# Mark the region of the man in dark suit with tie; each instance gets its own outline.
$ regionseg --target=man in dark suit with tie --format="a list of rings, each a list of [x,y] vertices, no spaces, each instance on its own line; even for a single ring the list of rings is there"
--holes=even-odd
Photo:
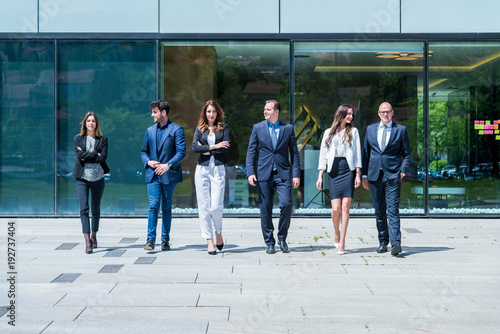
[[[392,249],[391,254],[396,256],[402,252],[399,207],[401,188],[401,182],[409,166],[410,152],[410,143],[406,127],[391,121],[394,114],[392,107],[389,103],[385,102],[380,105],[378,112],[381,122],[367,126],[364,145],[362,173],[363,177],[362,184],[365,189],[370,190],[376,218],[380,247],[376,250],[379,254],[387,251],[387,247],[390,241]]]
[[[246,161],[248,183],[253,186],[257,186],[260,204],[261,222],[262,233],[266,244],[266,253],[275,254],[274,226],[272,220],[273,197],[275,189],[278,194],[280,214],[277,237],[280,248],[284,253],[288,253],[289,249],[286,240],[292,212],[292,187],[297,188],[300,184],[300,160],[295,136],[292,125],[279,121],[280,105],[275,99],[266,102],[264,109],[265,120],[254,125],[249,142]]]
[[[170,109],[168,102],[164,100],[160,100],[151,103],[150,106],[155,124],[150,127],[146,130],[141,152],[142,161],[146,170],[145,179],[147,184],[150,207],[149,205],[147,242],[144,250],[151,250],[155,249],[156,231],[160,201],[162,209],[162,223],[161,246],[163,251],[170,250],[169,236],[172,217],[172,203],[175,189],[178,183],[182,181],[182,171],[180,163],[184,158],[186,153],[185,137],[183,128],[169,120],[168,116]]]

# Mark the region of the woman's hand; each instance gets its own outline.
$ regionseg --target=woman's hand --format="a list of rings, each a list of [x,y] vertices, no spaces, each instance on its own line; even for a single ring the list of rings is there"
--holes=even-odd
[[[356,173],[356,175],[354,183],[354,187],[357,188],[361,185],[361,177],[359,173]]]
[[[229,141],[222,141],[217,144],[213,145],[210,146],[210,149],[214,149],[227,148],[225,149],[229,148],[230,144]]]
[[[322,181],[323,183],[322,177],[318,177],[318,181],[317,179],[316,185],[317,189],[322,190]]]

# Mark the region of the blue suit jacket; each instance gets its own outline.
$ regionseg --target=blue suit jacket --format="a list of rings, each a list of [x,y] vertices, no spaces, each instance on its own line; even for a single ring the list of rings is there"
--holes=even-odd
[[[292,125],[279,121],[280,126],[278,140],[276,149],[273,149],[268,124],[266,120],[254,125],[249,142],[246,161],[247,173],[247,177],[251,175],[255,175],[258,181],[265,181],[270,178],[273,167],[273,163],[276,163],[276,167],[279,177],[285,180],[294,177],[300,177],[300,163],[298,150],[295,136]]]
[[[379,176],[381,167],[387,179],[393,179],[400,177],[400,173],[406,173],[409,165],[410,155],[411,152],[409,138],[407,132],[406,127],[398,124],[393,121],[392,129],[388,143],[383,151],[379,148],[377,137],[378,127],[380,123],[376,123],[368,126],[366,131],[364,145],[362,169],[362,174],[368,176],[368,181],[372,182],[377,180]]]
[[[147,129],[145,134],[141,152],[141,158],[146,170],[145,176],[146,184],[152,181],[154,174],[154,169],[148,166],[148,161],[153,160],[161,162],[163,164],[167,163],[172,166],[167,172],[160,176],[160,180],[163,184],[176,183],[183,181],[181,165],[180,164],[186,154],[186,148],[184,131],[182,127],[174,123],[169,120],[161,143],[156,143],[156,137],[157,123]]]

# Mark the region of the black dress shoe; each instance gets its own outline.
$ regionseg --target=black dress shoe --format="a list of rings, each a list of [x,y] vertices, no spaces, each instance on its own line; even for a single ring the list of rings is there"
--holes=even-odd
[[[224,243],[220,244],[216,245],[216,246],[218,250],[222,250],[224,245]]]
[[[377,248],[377,253],[383,253],[387,252],[387,245],[380,245],[378,249]]]
[[[275,248],[274,244],[270,244],[266,246],[266,253],[269,254],[274,254],[275,252]]]
[[[400,244],[392,246],[392,248],[391,255],[396,256],[402,252],[402,248]]]
[[[278,243],[282,252],[285,253],[289,253],[290,251],[288,246],[286,242],[287,241],[279,241]]]
[[[144,250],[154,250],[155,246],[155,244],[153,240],[152,239],[148,239],[146,244],[144,248]]]
[[[163,240],[162,239],[161,246],[162,251],[166,251],[171,249],[170,248],[169,241]]]

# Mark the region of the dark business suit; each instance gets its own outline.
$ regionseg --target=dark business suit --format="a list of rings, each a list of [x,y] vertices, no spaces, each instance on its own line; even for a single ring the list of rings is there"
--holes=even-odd
[[[300,178],[300,163],[298,150],[295,136],[292,125],[279,121],[279,134],[277,140],[277,145],[274,150],[269,131],[268,121],[266,120],[254,125],[249,142],[246,161],[247,172],[247,176],[255,175],[257,180],[257,185],[260,203],[261,221],[261,227],[266,245],[275,245],[275,240],[273,235],[274,227],[272,221],[272,213],[274,189],[276,188],[279,200],[280,214],[278,229],[278,241],[285,241],[290,224],[292,211],[292,178]],[[275,164],[276,170],[272,171]]]
[[[185,156],[186,152],[186,148],[184,131],[182,127],[168,120],[160,141],[161,142],[157,142],[157,134],[158,124],[153,125],[147,129],[145,134],[141,152],[141,157],[145,170],[146,168],[145,180],[148,185],[148,194],[150,203],[148,217],[148,231],[147,240],[156,240],[156,230],[160,201],[162,208],[162,241],[170,241],[169,237],[172,215],[172,203],[175,189],[178,183],[183,180],[182,174],[181,163]],[[148,165],[149,160],[157,161],[161,163],[170,165],[169,170],[161,175],[155,174],[155,170]]]
[[[392,122],[392,127],[387,145],[382,152],[378,142],[378,130],[380,123],[373,124],[367,127],[364,144],[363,161],[363,175],[366,175],[370,184],[370,189],[372,200],[375,210],[380,245],[388,246],[389,242],[393,246],[401,244],[401,239],[399,207],[401,188],[401,178],[400,174],[405,174],[409,166],[410,152],[410,144],[408,134],[405,126]]]

